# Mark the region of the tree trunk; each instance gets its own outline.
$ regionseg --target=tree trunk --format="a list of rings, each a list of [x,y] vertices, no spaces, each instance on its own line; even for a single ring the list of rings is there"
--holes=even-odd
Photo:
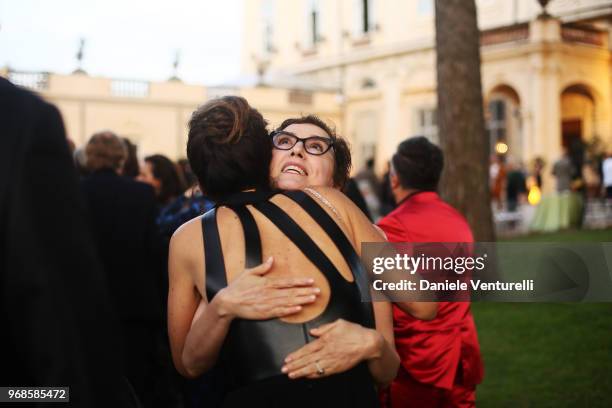
[[[480,67],[480,38],[477,22],[475,0],[435,0],[436,14],[437,84],[439,136],[444,153],[445,165],[441,182],[442,196],[465,216],[477,241],[491,241],[495,239],[491,212],[489,185],[489,141],[485,131],[484,122]]]

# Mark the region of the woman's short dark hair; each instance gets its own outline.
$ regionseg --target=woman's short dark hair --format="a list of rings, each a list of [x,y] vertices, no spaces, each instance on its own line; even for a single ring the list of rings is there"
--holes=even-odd
[[[398,147],[397,151],[392,158],[392,164],[402,186],[407,189],[414,189],[428,191],[436,191],[437,189],[443,167],[443,155],[441,149],[426,138],[422,136],[410,138],[402,142]]]
[[[167,204],[172,200],[184,193],[185,189],[185,184],[180,175],[176,166],[168,157],[158,154],[145,157],[145,162],[150,163],[152,168],[152,173],[154,178],[160,181],[160,190],[157,198],[159,203],[163,204]]]
[[[272,152],[272,142],[266,129],[267,123],[259,112],[250,106],[244,98],[236,96],[226,96],[210,101],[196,110],[190,119],[187,147],[187,154],[191,167],[199,182],[202,191],[213,200],[218,200],[229,194],[252,188],[269,189],[270,182],[269,169]]]
[[[333,153],[334,151],[334,170],[333,179],[334,187],[341,189],[343,189],[349,177],[351,166],[351,157],[350,148],[347,141],[337,135],[334,128],[330,126],[318,117],[314,115],[309,115],[296,118],[290,118],[285,120],[276,130],[282,130],[294,124],[311,124],[320,128],[330,136],[334,142]]]

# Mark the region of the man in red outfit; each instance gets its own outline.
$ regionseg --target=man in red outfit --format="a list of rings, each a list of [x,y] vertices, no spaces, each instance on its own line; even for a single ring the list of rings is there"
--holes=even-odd
[[[475,388],[483,379],[483,368],[476,330],[469,302],[439,302],[437,318],[429,321],[416,320],[394,305],[394,327],[397,350],[402,361],[398,376],[391,386],[391,407],[475,407]],[[436,192],[443,165],[442,150],[423,137],[413,137],[401,143],[391,161],[390,183],[398,207],[379,222],[390,242],[454,242],[474,242],[469,226],[461,214],[441,199]]]

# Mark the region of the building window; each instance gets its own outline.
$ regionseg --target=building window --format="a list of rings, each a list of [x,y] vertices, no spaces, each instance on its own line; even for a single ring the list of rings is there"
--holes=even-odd
[[[262,4],[262,41],[263,39],[262,46],[264,54],[269,54],[275,52],[275,48],[273,43],[274,37],[274,18],[275,0],[264,0]]]
[[[502,99],[492,99],[488,105],[488,109],[487,132],[489,137],[492,153],[497,143],[506,141],[507,133],[507,128],[506,113],[507,109],[506,102]]]
[[[416,127],[416,134],[421,136],[425,136],[428,140],[435,144],[439,144],[438,127],[437,108],[425,108],[417,110]]]
[[[419,16],[431,16],[433,13],[433,0],[419,0],[417,6],[417,11]]]
[[[369,33],[375,29],[374,8],[375,4],[375,0],[354,0],[354,32],[355,36],[363,36]]]
[[[318,0],[309,0],[307,4],[306,17],[306,45],[310,48],[315,48],[317,44],[322,40],[321,29],[321,10],[320,5]]]

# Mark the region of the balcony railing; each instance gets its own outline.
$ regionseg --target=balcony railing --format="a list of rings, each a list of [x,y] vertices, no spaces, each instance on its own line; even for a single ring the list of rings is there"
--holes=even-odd
[[[111,85],[111,95],[121,97],[140,98],[144,98],[148,96],[150,90],[150,86],[149,82],[145,81],[131,80],[112,80]]]
[[[11,69],[8,73],[8,79],[16,85],[30,89],[36,91],[43,91],[48,89],[49,83],[49,73],[43,72],[14,71],[12,71]]]

